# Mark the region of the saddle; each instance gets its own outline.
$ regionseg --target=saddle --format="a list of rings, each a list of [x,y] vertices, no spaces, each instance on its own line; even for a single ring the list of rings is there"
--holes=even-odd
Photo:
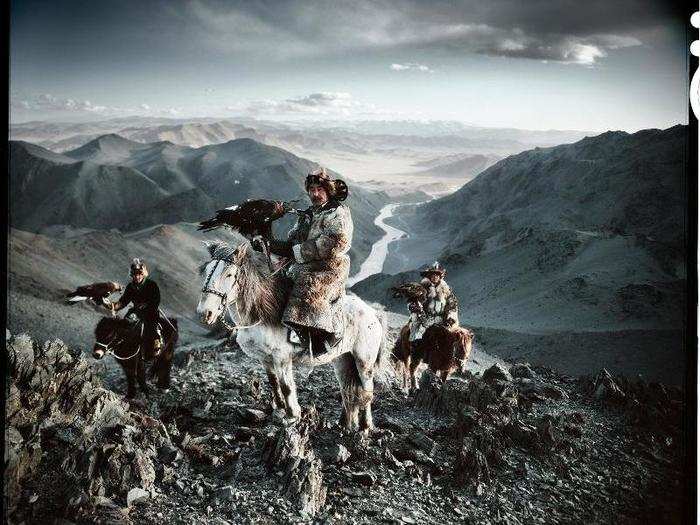
[[[148,342],[144,340],[145,323],[135,312],[131,311],[123,318],[129,322],[128,332],[136,338],[138,338],[139,345],[141,345],[144,351],[141,354],[142,359],[149,360],[154,357],[154,350],[151,344],[143,344]],[[160,312],[155,327],[156,336],[164,343],[164,339],[165,327],[164,322],[170,324]]]
[[[312,358],[315,357],[312,348],[313,346],[310,338],[304,334],[300,336],[300,335],[294,328],[287,326],[287,340],[291,345],[299,350],[307,351],[310,353]],[[345,336],[345,323],[344,316],[342,316],[342,321],[340,327],[340,331],[333,333],[333,339],[331,349],[336,348]],[[326,355],[325,351],[318,355]]]

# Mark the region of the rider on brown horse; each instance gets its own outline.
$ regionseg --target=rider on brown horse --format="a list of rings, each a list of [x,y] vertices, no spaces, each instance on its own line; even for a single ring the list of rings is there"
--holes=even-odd
[[[143,323],[143,330],[142,339],[146,344],[150,344],[154,356],[159,354],[163,344],[162,338],[158,324],[159,316],[160,291],[156,282],[148,278],[149,273],[146,265],[141,259],[135,258],[132,262],[130,268],[131,281],[127,286],[122,296],[117,302],[113,303],[106,299],[103,302],[106,307],[114,311],[118,311],[126,307],[129,303],[133,303],[133,307],[127,312],[126,318],[133,314],[137,319]]]
[[[426,298],[422,304],[409,304],[409,311],[415,315],[411,315],[410,330],[410,342],[416,341],[421,338],[427,327],[440,323],[448,327],[458,327],[458,306],[456,297],[444,279],[446,272],[437,261],[419,273],[423,278],[420,283],[426,290]]]
[[[343,335],[343,325],[342,300],[350,267],[349,251],[353,233],[353,223],[349,208],[341,203],[348,195],[347,185],[340,179],[331,179],[324,168],[308,173],[305,182],[305,188],[312,203],[311,207],[300,214],[296,224],[289,233],[287,241],[272,239],[269,244],[271,253],[293,260],[286,272],[293,284],[289,300],[283,315],[283,323],[295,331],[303,346],[309,348],[314,357],[325,353],[339,343]],[[260,243],[255,241],[251,244],[258,251],[262,250]]]

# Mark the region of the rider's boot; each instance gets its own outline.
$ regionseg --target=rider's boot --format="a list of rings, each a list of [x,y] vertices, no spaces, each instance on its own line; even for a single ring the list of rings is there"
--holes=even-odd
[[[342,339],[338,338],[334,334],[323,330],[311,329],[312,333],[311,338],[311,354],[313,358],[315,358],[326,354],[337,346]]]
[[[153,353],[154,357],[157,357],[160,353],[162,349],[163,345],[163,340],[161,332],[159,328],[156,332],[156,336],[153,342]]]

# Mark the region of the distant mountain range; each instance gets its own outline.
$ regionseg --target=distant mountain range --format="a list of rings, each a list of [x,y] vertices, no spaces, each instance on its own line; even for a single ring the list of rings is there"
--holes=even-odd
[[[145,143],[167,141],[180,145],[194,147],[226,142],[240,138],[252,138],[260,142],[284,148],[298,154],[316,151],[331,151],[352,154],[375,154],[379,152],[404,154],[406,150],[417,151],[425,150],[438,152],[459,151],[514,153],[535,146],[546,146],[576,141],[586,135],[583,131],[542,131],[476,127],[448,121],[388,121],[293,123],[282,123],[249,119],[195,119],[191,120],[173,119],[132,118],[86,123],[57,123],[31,122],[10,125],[10,139],[31,142],[59,152],[74,149],[104,134],[115,133],[132,140]]]
[[[302,199],[298,206],[305,206],[304,178],[307,173],[319,165],[278,148],[262,144],[251,139],[242,139],[195,148],[176,145],[166,141],[143,144],[109,133],[76,149],[59,154],[29,143],[10,141],[10,217],[12,228],[37,232],[56,225],[66,225],[76,228],[133,230],[159,224],[198,221],[211,215],[215,210],[249,198]],[[358,267],[382,232],[373,222],[388,198],[384,193],[370,192],[351,184],[347,203],[353,213],[355,232],[352,252],[353,268]],[[284,236],[291,218],[278,227],[278,235]]]
[[[427,177],[447,179],[457,179],[464,183],[470,180],[503,157],[493,155],[471,154],[456,154],[444,157],[416,163],[416,166],[426,168],[411,174],[418,177]]]
[[[686,217],[685,166],[687,127],[679,125],[666,130],[647,130],[636,133],[610,132],[567,145],[529,150],[496,163],[453,194],[414,208],[402,208],[395,221],[413,234],[411,238],[399,241],[392,249],[403,253],[402,259],[390,257],[384,269],[395,273],[414,269],[437,258],[448,267],[448,280],[460,297],[462,318],[467,324],[522,331],[651,329],[681,328],[684,318]],[[381,276],[353,288],[370,299],[387,301],[386,289],[392,284],[417,274]]]
[[[10,125],[10,138],[35,144],[57,152],[72,151],[104,135],[116,134],[127,139],[148,144],[166,141],[175,145],[197,148],[244,138],[250,138],[266,145],[279,147],[300,157],[313,160],[344,175],[347,180],[363,183],[378,177],[399,184],[427,183],[432,185],[443,183],[444,173],[427,171],[421,175],[424,180],[418,182],[414,173],[421,163],[442,159],[438,164],[446,164],[469,157],[486,157],[491,160],[471,166],[453,165],[445,168],[454,170],[446,186],[451,190],[470,179],[497,159],[535,147],[545,147],[574,142],[587,134],[579,131],[543,131],[477,127],[449,121],[423,121],[411,120],[340,122],[331,120],[286,122],[256,120],[251,118],[227,118],[171,119],[140,117],[115,119],[85,123],[58,123],[30,122]]]

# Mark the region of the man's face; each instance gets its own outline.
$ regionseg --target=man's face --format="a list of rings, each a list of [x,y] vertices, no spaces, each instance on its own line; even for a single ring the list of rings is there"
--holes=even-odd
[[[436,285],[440,282],[441,278],[442,277],[438,274],[437,274],[434,273],[429,275],[429,280],[435,285]]]
[[[145,278],[145,274],[141,271],[137,270],[133,273],[132,277],[132,281],[137,284],[141,284]]]
[[[314,206],[323,206],[329,200],[328,194],[324,188],[320,185],[316,184],[311,184],[308,188],[308,194],[311,201]]]

